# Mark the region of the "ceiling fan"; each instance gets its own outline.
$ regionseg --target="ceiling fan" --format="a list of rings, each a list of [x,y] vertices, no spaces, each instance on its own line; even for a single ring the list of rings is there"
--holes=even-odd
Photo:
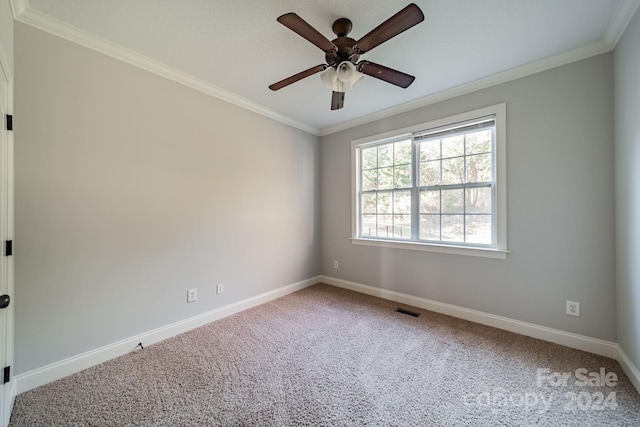
[[[424,16],[420,8],[412,3],[391,17],[357,41],[347,36],[352,28],[352,22],[346,18],[340,18],[333,23],[332,30],[338,38],[330,41],[314,28],[295,13],[288,13],[278,17],[277,21],[309,41],[325,52],[326,64],[321,64],[291,76],[269,86],[271,90],[276,91],[300,80],[320,72],[325,71],[321,76],[323,82],[332,88],[331,110],[343,108],[345,91],[359,82],[364,75],[368,75],[406,89],[414,81],[415,77],[399,71],[365,60],[358,62],[360,56],[424,20]]]

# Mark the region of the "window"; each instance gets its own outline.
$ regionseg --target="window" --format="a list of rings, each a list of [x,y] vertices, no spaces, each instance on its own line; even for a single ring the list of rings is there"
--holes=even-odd
[[[355,141],[352,145],[353,209],[352,237],[353,243],[502,258],[506,257],[505,147],[504,136],[505,103],[390,133]]]

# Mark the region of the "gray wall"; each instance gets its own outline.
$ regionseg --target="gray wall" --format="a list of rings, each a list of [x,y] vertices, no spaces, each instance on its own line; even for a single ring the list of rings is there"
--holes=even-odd
[[[615,162],[616,214],[616,251],[617,309],[617,324],[618,342],[636,367],[640,367],[640,168],[640,98],[640,59],[638,48],[640,44],[640,13],[637,13],[625,32],[615,51]]]
[[[252,296],[319,275],[319,138],[247,111],[22,24],[15,25],[16,56],[15,205],[16,241],[15,349],[17,374]],[[187,289],[198,288],[199,301],[186,304]],[[215,284],[225,283],[225,294],[215,296]]]
[[[322,273],[339,278],[588,336],[612,341],[616,341],[614,233],[613,112],[613,54],[605,54],[585,60],[321,138]],[[350,196],[350,144],[352,140],[495,104],[507,102],[508,247],[512,252],[506,260],[500,260],[353,245],[349,240],[351,219]],[[572,317],[565,314],[565,299],[581,302],[582,317]],[[332,260],[340,260],[340,270],[333,270]]]
[[[617,93],[629,95],[615,99],[618,110],[618,253],[619,337],[616,333],[614,206],[613,54],[602,55],[335,134],[317,138],[21,24],[16,24],[16,259],[16,373],[21,373],[320,273],[606,340],[619,341],[638,367],[640,354],[638,335],[638,291],[637,243],[624,237],[636,226],[640,198],[632,166],[638,155],[633,116],[638,114],[638,64],[629,47],[639,40],[638,17],[616,52]],[[507,102],[508,228],[510,256],[501,260],[359,246],[350,244],[350,144],[351,140],[502,102]],[[566,299],[582,302],[582,317],[574,318],[564,314]],[[200,301],[186,304],[187,289],[197,287]],[[225,294],[215,297],[215,283],[225,282]],[[333,270],[332,260],[340,260],[340,270]]]

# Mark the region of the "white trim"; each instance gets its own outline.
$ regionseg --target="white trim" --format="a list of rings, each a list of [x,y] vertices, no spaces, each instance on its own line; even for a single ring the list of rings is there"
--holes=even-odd
[[[506,259],[506,254],[510,252],[507,248],[508,243],[507,236],[507,170],[507,115],[506,102],[495,106],[496,110],[496,148],[495,167],[496,179],[495,184],[496,210],[495,214],[496,238],[496,250],[503,251]]]
[[[17,382],[13,379],[10,384],[10,387],[8,391],[8,404],[9,412],[8,410],[4,417],[4,420],[0,420],[0,425],[4,426],[8,426],[15,401],[15,397],[17,396]]]
[[[457,255],[470,256],[498,259],[506,259],[510,251],[479,247],[465,247],[450,245],[443,245],[410,241],[394,241],[360,238],[350,238],[352,244],[359,245],[398,249],[432,252]]]
[[[28,6],[29,0],[9,0],[9,3],[12,11],[13,17],[14,19],[18,19],[19,16],[26,10]]]
[[[8,205],[7,212],[7,240],[15,240],[14,236],[15,224],[15,200],[14,182],[15,178],[14,167],[14,131],[8,132],[7,161],[7,201]],[[8,335],[8,340],[11,344],[11,348],[9,351],[9,361],[12,371],[10,381],[11,385],[8,398],[10,411],[12,411],[17,393],[17,385],[13,375],[15,371],[15,313],[15,305],[9,312],[7,327]],[[8,258],[6,275],[9,295],[15,295],[15,276],[14,256]],[[14,80],[10,80],[8,90],[8,113],[14,115]]]
[[[319,276],[322,282],[338,287],[425,309],[481,324],[554,343],[615,359],[617,359],[618,351],[618,345],[615,343],[546,327],[462,307],[388,290],[326,276]]]
[[[262,105],[247,99],[155,60],[78,28],[34,9],[27,7],[23,12],[16,16],[16,20],[64,39],[104,54],[108,56],[181,84],[205,94],[233,104],[250,111],[318,136],[319,129],[284,116]]]
[[[265,303],[310,286],[320,282],[320,275],[252,297],[164,326],[78,355],[14,376],[17,393],[21,393],[78,372],[135,350],[140,342],[145,346],[153,344],[214,321]]]
[[[640,5],[640,0],[621,0],[612,17],[606,30],[603,40],[609,45],[611,49],[614,49],[626,28],[632,19],[637,10]]]
[[[177,82],[204,93],[318,136],[324,136],[447,100],[483,89],[591,57],[612,50],[640,4],[640,0],[622,0],[610,22],[603,39],[579,48],[565,52],[449,89],[393,107],[332,126],[319,129],[282,115],[268,108],[237,95],[125,48],[105,40],[29,7],[28,0],[10,0],[15,20],[63,38]]]
[[[0,45],[0,72],[4,75],[4,79],[9,82],[13,81],[12,80],[13,74],[12,76],[12,71],[9,66],[9,62],[7,58],[7,56],[2,45]]]
[[[589,352],[618,360],[635,387],[640,393],[640,373],[617,343],[606,341],[575,334],[448,304],[331,277],[322,275],[305,280],[192,317],[73,357],[15,376],[11,390],[12,404],[18,394],[48,383],[96,365],[134,350],[139,342],[150,345],[211,322],[259,305],[321,282],[337,287],[402,303],[501,329]]]
[[[409,102],[332,126],[321,129],[318,136],[325,136],[348,129],[431,105],[494,86],[575,62],[610,51],[611,47],[605,41],[598,41],[586,46],[556,55],[496,74],[468,83],[430,95]]]
[[[0,240],[13,240],[13,132],[3,129],[2,131],[6,136],[0,151],[0,158],[2,174],[0,178],[2,200],[0,202],[1,209],[0,216],[1,223],[0,228],[3,232]],[[13,71],[7,57],[4,47],[0,43],[0,80],[6,81],[6,93],[3,89],[0,94],[4,99],[0,102],[4,108],[0,108],[3,114],[13,114]],[[2,361],[13,370],[14,362],[13,352],[14,346],[14,302],[6,310],[6,323],[4,327],[2,344],[6,343],[8,347],[0,349],[3,353]],[[3,385],[4,389],[1,395],[3,399],[0,403],[0,426],[8,425],[15,396],[15,379],[10,375],[9,383]],[[3,262],[6,268],[1,279],[6,285],[5,292],[14,299],[13,266],[13,257],[7,257]],[[0,124],[4,125],[4,117],[0,117]]]
[[[618,343],[617,347],[617,351],[618,355],[617,359],[626,374],[638,392],[640,394],[640,371],[633,363],[626,354],[620,345]]]

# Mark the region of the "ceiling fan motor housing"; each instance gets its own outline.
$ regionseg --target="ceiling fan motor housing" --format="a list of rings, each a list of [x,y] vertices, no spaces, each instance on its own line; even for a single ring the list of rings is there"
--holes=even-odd
[[[411,3],[365,35],[357,41],[347,36],[352,28],[352,22],[346,18],[341,18],[334,21],[332,28],[337,37],[333,41],[329,41],[325,36],[293,12],[287,13],[278,17],[277,21],[313,44],[325,53],[326,64],[320,64],[286,78],[269,86],[272,91],[281,89],[291,84],[322,71],[321,80],[332,89],[332,97],[331,110],[343,108],[345,90],[356,85],[365,74],[406,89],[416,77],[369,61],[358,62],[360,56],[424,20],[424,15],[416,4]]]
[[[331,42],[338,48],[337,52],[330,52],[325,55],[327,64],[331,66],[336,66],[345,61],[349,61],[356,64],[360,55],[354,54],[353,47],[357,41],[347,36],[352,28],[352,22],[346,18],[340,18],[333,23],[332,30],[338,37]]]

